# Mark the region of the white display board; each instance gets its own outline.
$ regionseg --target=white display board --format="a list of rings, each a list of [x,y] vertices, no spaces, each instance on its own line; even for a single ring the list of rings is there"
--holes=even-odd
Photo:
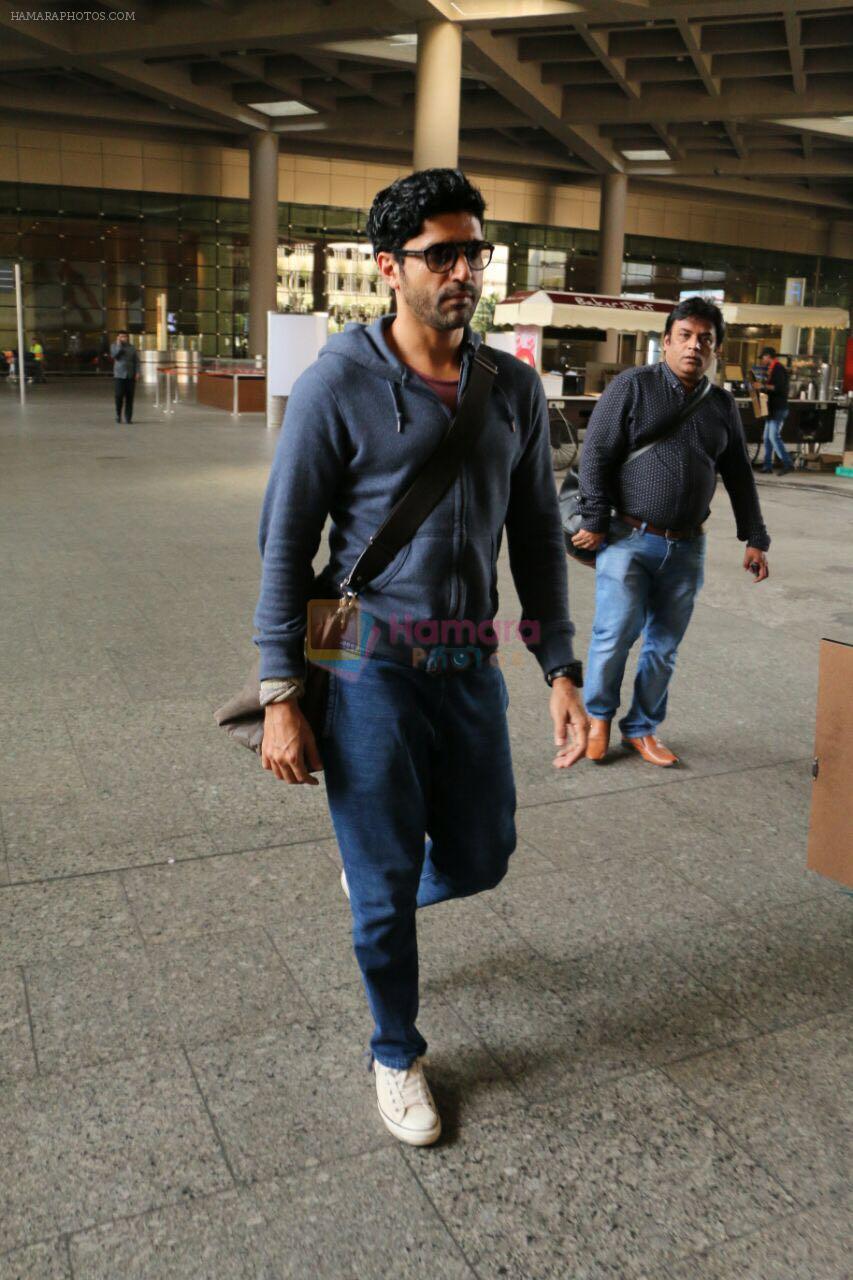
[[[268,311],[267,368],[267,397],[286,397],[290,395],[295,381],[317,358],[328,337],[328,324],[329,318],[327,313],[297,314],[286,314]]]

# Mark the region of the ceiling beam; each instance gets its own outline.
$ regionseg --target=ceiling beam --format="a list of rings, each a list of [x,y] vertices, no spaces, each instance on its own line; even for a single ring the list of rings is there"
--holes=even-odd
[[[116,94],[88,92],[79,85],[72,91],[50,92],[43,89],[0,86],[0,107],[40,115],[47,115],[66,124],[79,119],[98,120],[102,123],[107,120],[132,118],[133,123],[162,126],[167,129],[209,130],[210,124],[196,116],[171,110],[153,103],[135,102],[131,105],[126,98]]]
[[[219,62],[250,82],[263,83],[284,99],[295,99],[317,111],[334,111],[338,98],[326,87],[313,85],[308,81],[282,70],[281,63],[287,68],[290,61],[286,56],[282,59],[242,54],[235,55],[219,54]]]
[[[246,106],[236,103],[229,91],[213,86],[196,86],[183,68],[162,63],[154,65],[148,63],[119,60],[99,62],[98,73],[105,76],[115,84],[189,111],[234,131],[269,129],[269,118]]]
[[[805,96],[777,86],[734,85],[712,103],[704,92],[689,93],[658,90],[644,92],[638,102],[620,102],[591,90],[580,93],[564,90],[563,121],[572,126],[588,123],[638,123],[773,119],[796,116],[802,118],[853,114],[853,88],[848,80],[843,88],[822,86],[816,82]],[[830,78],[818,76],[817,81]]]
[[[678,17],[675,22],[696,70],[709,96],[713,98],[718,97],[721,91],[721,81],[714,75],[710,57],[702,49],[702,30],[700,26],[682,17]]]
[[[747,150],[741,137],[735,121],[723,121],[722,126],[739,159],[746,159],[747,155]]]
[[[796,13],[792,4],[786,2],[784,17],[787,43],[795,92],[801,95],[806,93],[807,87],[801,40],[802,35],[800,19]]]
[[[594,31],[584,22],[576,22],[575,27],[577,32],[601,65],[618,85],[629,99],[636,100],[640,95],[640,85],[628,76],[625,58],[611,56],[609,49],[609,36],[606,32]]]
[[[517,41],[498,38],[488,31],[468,31],[463,48],[463,61],[486,75],[494,89],[521,111],[529,120],[543,129],[597,172],[614,172],[623,170],[622,160],[610,143],[602,137],[593,123],[586,127],[577,128],[567,123],[561,116],[562,90],[543,85],[535,67],[519,60],[515,47]]]
[[[809,158],[772,151],[768,152],[752,151],[747,159],[718,155],[693,155],[689,152],[684,160],[672,162],[658,161],[639,161],[630,163],[627,168],[629,176],[643,177],[708,176],[734,176],[766,178],[777,177],[801,178],[810,177],[849,177],[853,171],[853,160],[848,157],[835,158],[823,155],[814,155]]]
[[[779,183],[764,183],[735,178],[693,177],[658,177],[654,187],[669,186],[706,192],[712,191],[745,198],[749,200],[765,199],[779,206]],[[841,195],[797,187],[792,184],[785,189],[785,202],[813,207],[817,206],[845,210],[853,210],[853,201]]]

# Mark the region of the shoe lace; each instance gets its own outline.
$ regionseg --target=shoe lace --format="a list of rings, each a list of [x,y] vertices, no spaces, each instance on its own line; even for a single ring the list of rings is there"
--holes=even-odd
[[[424,1105],[432,1108],[432,1103],[422,1069],[419,1064],[414,1064],[407,1069],[393,1070],[390,1075],[403,1105],[407,1109],[416,1105]]]

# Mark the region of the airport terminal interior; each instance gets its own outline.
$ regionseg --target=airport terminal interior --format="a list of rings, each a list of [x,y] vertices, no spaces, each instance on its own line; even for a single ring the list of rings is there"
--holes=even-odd
[[[97,0],[0,10],[0,1280],[135,1280],[431,1277],[478,1280],[846,1280],[853,1254],[850,1120],[853,879],[853,328],[853,4],[800,0]],[[622,751],[557,772],[543,674],[518,639],[501,647],[517,793],[518,846],[497,889],[420,911],[421,1028],[444,1133],[435,1147],[406,1147],[383,1129],[364,1052],[371,1031],[324,787],[285,787],[220,730],[212,713],[247,677],[259,580],[258,517],[292,382],[331,334],[394,309],[365,231],[373,195],[414,168],[462,167],[486,199],[484,234],[495,246],[472,327],[537,370],[548,402],[555,486],[581,461],[591,412],[614,376],[661,360],[663,323],[679,301],[701,294],[722,308],[727,337],[709,376],[734,397],[771,542],[768,581],[751,582],[722,482],[708,522],[706,579],[679,656],[663,735],[681,762],[664,770]],[[788,464],[765,472],[764,348],[772,346],[789,375]],[[140,357],[132,422],[115,422],[112,343],[123,329]],[[595,602],[595,572],[566,560],[578,658],[586,659]],[[522,616],[505,548],[497,564],[501,615]]]

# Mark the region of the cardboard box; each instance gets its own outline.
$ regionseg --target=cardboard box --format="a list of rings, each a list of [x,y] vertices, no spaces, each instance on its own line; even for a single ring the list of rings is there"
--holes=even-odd
[[[807,864],[808,868],[848,888],[853,889],[853,747],[853,645],[823,638],[820,645],[819,678],[813,771],[813,783]]]

